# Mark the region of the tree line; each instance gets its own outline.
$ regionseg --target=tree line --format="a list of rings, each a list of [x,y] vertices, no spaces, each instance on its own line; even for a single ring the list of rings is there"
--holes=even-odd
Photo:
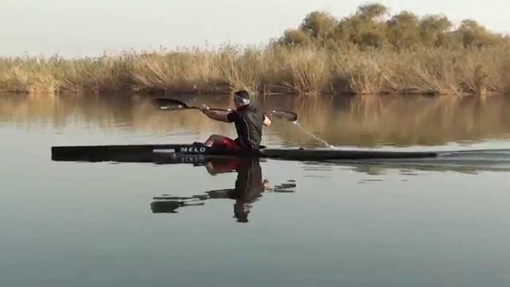
[[[466,19],[456,26],[444,15],[431,15],[419,16],[406,10],[394,15],[389,15],[389,8],[379,3],[371,3],[359,6],[355,13],[341,19],[336,18],[328,12],[316,11],[309,13],[298,28],[286,30],[282,36],[273,43],[277,45],[294,46],[313,45],[339,47],[346,46],[356,46],[363,49],[372,49],[391,48],[399,50],[428,47],[465,48],[492,46],[504,43],[510,43],[510,38],[506,35],[490,31],[473,19]]]

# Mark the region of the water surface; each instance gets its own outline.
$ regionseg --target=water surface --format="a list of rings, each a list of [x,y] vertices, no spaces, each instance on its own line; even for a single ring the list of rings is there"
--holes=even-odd
[[[51,162],[50,147],[56,145],[171,143],[201,141],[213,132],[234,136],[234,127],[206,119],[202,114],[192,111],[173,113],[155,112],[144,98],[113,97],[32,97],[1,95],[0,102],[1,163],[0,240],[0,282],[2,286],[152,286],[156,285],[225,286],[508,286],[510,279],[508,167],[506,153],[483,153],[441,162],[390,163],[386,162],[342,163],[291,162],[270,160],[251,163],[248,174],[268,180],[266,191],[259,185],[251,193],[232,195],[239,175],[235,172],[211,175],[204,166],[175,165]],[[338,148],[372,148],[412,150],[505,149],[509,147],[510,121],[507,102],[501,98],[485,101],[444,98],[366,99],[302,100],[274,97],[260,100],[265,109],[290,109],[297,112],[301,126]],[[324,147],[322,143],[310,138],[294,124],[277,120],[266,132],[264,145]],[[194,97],[189,102],[227,107],[230,99]],[[182,203],[176,208],[166,198],[174,196]]]

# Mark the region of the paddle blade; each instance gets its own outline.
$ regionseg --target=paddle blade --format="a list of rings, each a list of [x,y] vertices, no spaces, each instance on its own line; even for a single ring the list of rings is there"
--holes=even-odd
[[[273,111],[269,114],[277,118],[282,119],[293,122],[297,120],[298,117],[297,114],[289,111],[274,110],[276,111]]]
[[[183,102],[174,99],[166,98],[157,98],[152,100],[152,104],[157,108],[163,110],[182,110],[189,109],[189,107]]]

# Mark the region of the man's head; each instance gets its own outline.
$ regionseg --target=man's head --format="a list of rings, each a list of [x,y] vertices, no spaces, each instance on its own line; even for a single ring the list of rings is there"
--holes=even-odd
[[[237,109],[238,109],[249,104],[250,104],[250,98],[249,93],[245,90],[240,90],[234,93],[234,103]]]

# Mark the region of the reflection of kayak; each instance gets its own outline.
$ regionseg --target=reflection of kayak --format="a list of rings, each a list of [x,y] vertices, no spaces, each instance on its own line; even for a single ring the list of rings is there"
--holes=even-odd
[[[439,152],[423,152],[352,150],[314,149],[305,149],[269,148],[263,147],[259,150],[252,152],[243,152],[206,147],[199,144],[161,144],[157,145],[122,145],[88,146],[64,146],[52,147],[52,160],[57,161],[110,161],[133,162],[154,162],[160,160],[189,162],[206,157],[252,157],[302,161],[311,160],[339,160],[388,159],[427,158],[440,156]]]

